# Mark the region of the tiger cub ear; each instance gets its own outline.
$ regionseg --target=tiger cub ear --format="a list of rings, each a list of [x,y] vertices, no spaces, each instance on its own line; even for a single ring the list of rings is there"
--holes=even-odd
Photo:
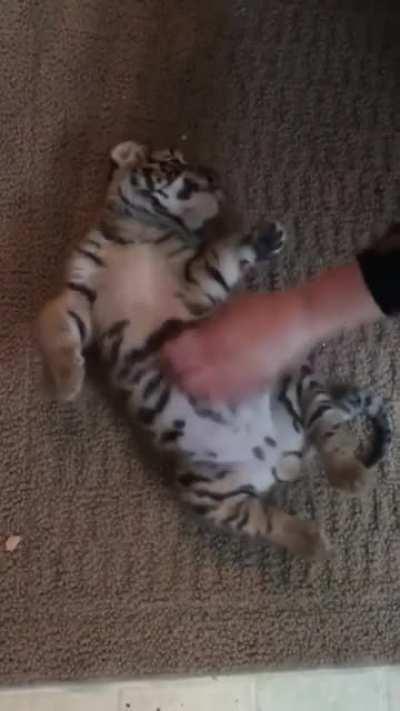
[[[133,141],[127,141],[116,145],[111,151],[110,154],[111,159],[118,167],[131,166],[137,165],[147,160],[147,156],[148,150],[146,146],[137,143]]]

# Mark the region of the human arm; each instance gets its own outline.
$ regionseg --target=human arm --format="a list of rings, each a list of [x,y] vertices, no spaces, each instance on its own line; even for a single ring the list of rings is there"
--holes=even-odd
[[[357,259],[351,264],[326,270],[317,278],[301,286],[282,292],[267,294],[243,294],[233,299],[220,308],[211,318],[202,322],[200,327],[184,332],[179,338],[165,345],[163,354],[167,369],[179,385],[191,394],[217,400],[240,397],[271,381],[280,373],[289,368],[319,342],[335,335],[338,331],[353,329],[360,325],[383,318],[383,313],[373,298],[364,280],[359,264]]]

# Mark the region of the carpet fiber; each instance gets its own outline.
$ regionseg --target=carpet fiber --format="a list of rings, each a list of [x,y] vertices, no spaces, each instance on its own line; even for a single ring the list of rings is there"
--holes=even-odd
[[[288,509],[321,519],[334,544],[334,555],[327,563],[311,565],[262,546],[252,549],[219,536],[201,533],[181,512],[160,474],[161,466],[148,458],[126,424],[99,387],[90,382],[76,405],[57,406],[42,391],[40,367],[30,334],[31,319],[56,288],[65,255],[92,220],[106,185],[109,146],[128,137],[186,145],[189,153],[225,172],[228,191],[246,226],[273,215],[287,222],[292,238],[286,254],[252,284],[279,287],[302,280],[325,265],[342,262],[370,239],[371,231],[398,211],[400,14],[394,1],[316,0],[114,0],[21,0],[3,4],[0,35],[1,81],[0,393],[1,400],[0,533],[20,533],[24,539],[14,554],[0,555],[0,679],[2,683],[152,674],[400,660],[400,491],[397,442],[377,477],[377,487],[360,502],[332,491],[318,472],[277,494]],[[321,348],[321,369],[329,376],[366,385],[372,383],[396,404],[398,385],[396,366],[400,344],[399,324],[394,322],[353,333]]]

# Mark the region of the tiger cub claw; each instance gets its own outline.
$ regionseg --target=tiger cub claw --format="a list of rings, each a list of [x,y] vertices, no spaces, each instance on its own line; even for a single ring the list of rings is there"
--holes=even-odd
[[[287,236],[284,227],[278,222],[271,222],[259,229],[257,231],[254,236],[254,240],[253,244],[257,261],[263,261],[279,253],[283,248]]]

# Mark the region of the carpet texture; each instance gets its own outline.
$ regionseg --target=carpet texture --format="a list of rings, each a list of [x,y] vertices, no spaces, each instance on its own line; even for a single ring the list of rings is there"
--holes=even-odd
[[[328,264],[340,263],[368,241],[374,227],[392,218],[398,207],[400,13],[397,2],[340,0],[169,0],[17,0],[3,4],[0,34],[1,73],[0,265],[1,402],[0,533],[20,533],[24,539],[15,554],[0,555],[0,679],[2,683],[170,673],[178,673],[400,660],[400,492],[398,443],[377,475],[377,487],[360,502],[333,492],[318,471],[277,495],[288,509],[321,519],[335,546],[331,561],[312,565],[264,547],[250,548],[217,535],[203,534],[183,515],[160,476],[162,465],[148,459],[127,425],[99,387],[90,382],[76,405],[57,406],[42,392],[39,362],[30,335],[30,323],[46,299],[55,292],[65,256],[92,220],[106,185],[109,146],[127,137],[186,145],[189,152],[223,171],[231,198],[246,225],[274,215],[287,223],[293,236],[287,251],[265,275],[254,275],[252,286],[293,284]],[[399,326],[395,321],[353,333],[321,348],[321,369],[330,377],[374,386],[393,400],[397,414]]]

